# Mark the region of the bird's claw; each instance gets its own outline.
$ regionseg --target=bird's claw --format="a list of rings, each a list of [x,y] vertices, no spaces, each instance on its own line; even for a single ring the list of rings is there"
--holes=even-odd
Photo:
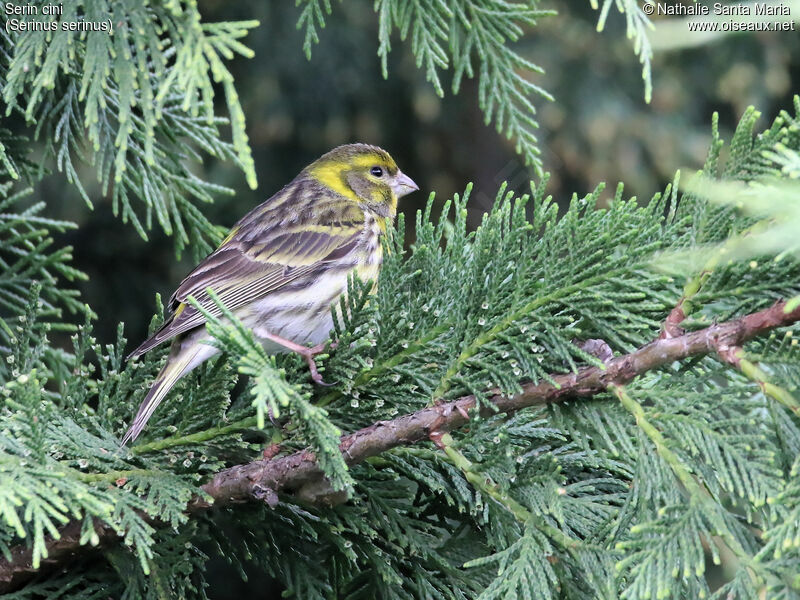
[[[315,361],[314,356],[322,352],[324,348],[324,343],[311,348],[305,353],[303,355],[308,365],[312,380],[320,386],[329,387],[335,384],[325,382],[319,372]]]

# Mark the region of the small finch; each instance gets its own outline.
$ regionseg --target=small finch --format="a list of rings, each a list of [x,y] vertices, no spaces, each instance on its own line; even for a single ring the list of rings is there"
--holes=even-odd
[[[205,290],[210,287],[271,353],[294,351],[306,358],[314,382],[322,383],[313,358],[322,350],[333,326],[331,307],[346,290],[349,274],[356,273],[361,280],[376,280],[382,261],[381,237],[395,217],[398,198],[418,189],[414,181],[400,171],[391,156],[380,148],[364,144],[351,144],[335,148],[302,170],[299,175],[279,192],[244,216],[232,229],[221,245],[189,274],[169,300],[170,314],[163,326],[127,358],[135,358],[168,340],[172,340],[170,355],[145,398],[122,443],[136,439],[163,398],[181,377],[221,351],[203,342],[210,339],[203,314],[186,301],[190,295],[213,315],[221,315]]]

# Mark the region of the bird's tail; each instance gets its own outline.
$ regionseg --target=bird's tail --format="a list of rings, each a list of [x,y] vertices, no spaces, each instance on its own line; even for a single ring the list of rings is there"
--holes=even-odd
[[[159,373],[139,408],[136,416],[122,440],[122,446],[138,437],[155,410],[178,380],[194,368],[215,354],[220,352],[212,346],[198,342],[190,344],[176,340],[165,365]]]

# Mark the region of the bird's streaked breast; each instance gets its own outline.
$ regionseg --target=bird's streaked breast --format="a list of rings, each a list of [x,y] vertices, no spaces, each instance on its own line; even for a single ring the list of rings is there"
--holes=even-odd
[[[318,269],[314,269],[279,292],[272,293],[256,301],[240,316],[259,338],[259,331],[268,332],[301,344],[316,344],[326,340],[332,328],[331,308],[347,290],[348,277],[354,270],[362,281],[377,281],[382,261],[381,228],[380,218],[367,213],[359,242],[351,251],[328,262],[321,263]]]

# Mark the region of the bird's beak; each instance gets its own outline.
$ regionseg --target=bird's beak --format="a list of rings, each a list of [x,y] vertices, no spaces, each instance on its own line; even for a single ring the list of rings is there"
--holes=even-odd
[[[418,185],[409,177],[400,171],[398,171],[393,183],[392,182],[391,187],[397,197],[399,198],[419,189]]]

